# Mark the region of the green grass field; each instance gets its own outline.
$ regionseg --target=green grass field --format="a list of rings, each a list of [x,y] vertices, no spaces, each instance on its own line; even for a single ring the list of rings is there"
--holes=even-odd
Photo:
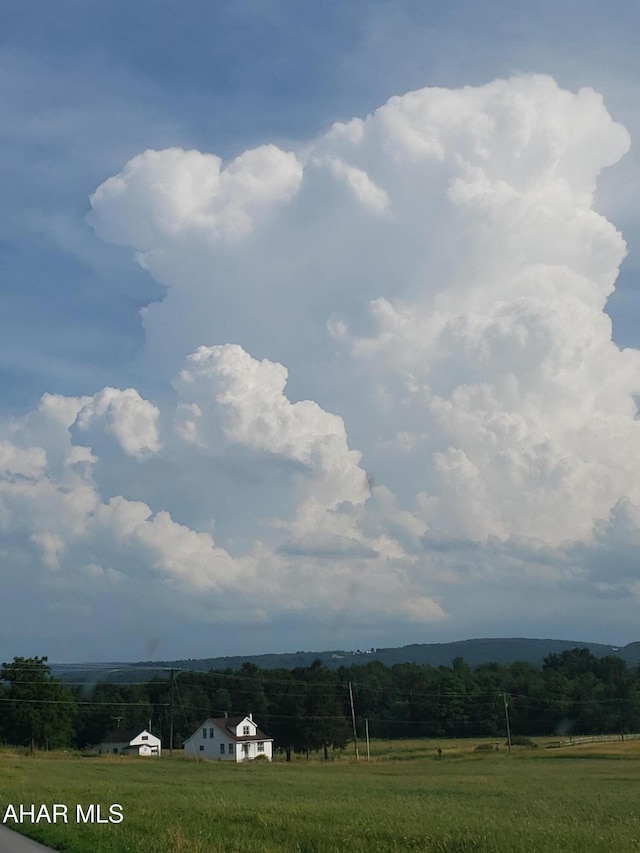
[[[30,757],[8,752],[0,753],[0,804],[3,814],[8,803],[66,803],[73,818],[68,825],[24,825],[23,832],[68,853],[206,853],[294,853],[401,851],[438,851],[442,853],[603,853],[640,851],[640,741],[556,749],[518,749],[510,757],[501,743],[499,752],[475,752],[474,743],[442,742],[443,758],[436,760],[436,741],[372,743],[372,763],[350,761],[347,753],[328,763],[317,760],[236,765],[163,759],[108,758],[53,754]],[[76,825],[75,804],[123,804],[124,821],[120,824]]]

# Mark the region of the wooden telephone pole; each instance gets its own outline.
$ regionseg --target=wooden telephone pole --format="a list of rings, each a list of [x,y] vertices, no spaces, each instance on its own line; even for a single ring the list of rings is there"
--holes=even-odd
[[[369,729],[368,718],[366,718],[365,721],[366,744],[367,752],[367,761],[370,761],[370,746]]]
[[[169,739],[169,754],[172,758],[174,729],[174,690],[175,670],[171,668],[170,673],[171,677],[170,684],[170,721],[169,728],[170,726]]]
[[[352,686],[351,682],[348,683],[349,691],[350,701],[352,720],[354,740],[354,745],[356,761],[359,761],[359,755],[357,739],[356,722],[353,697]]]
[[[511,738],[509,717],[507,697],[506,693],[503,693],[503,697],[506,723],[507,735],[508,751],[510,755],[511,752]]]

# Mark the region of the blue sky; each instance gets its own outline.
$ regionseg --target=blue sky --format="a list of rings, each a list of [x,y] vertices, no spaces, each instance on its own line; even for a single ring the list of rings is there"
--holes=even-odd
[[[40,2],[6,2],[0,46],[0,267],[0,403],[7,464],[0,544],[15,621],[2,630],[0,649],[5,655],[45,653],[56,659],[75,657],[80,635],[91,658],[203,655],[297,648],[352,647],[514,634],[627,642],[635,636],[636,570],[626,554],[636,538],[635,494],[622,475],[634,470],[633,423],[625,407],[635,395],[633,360],[618,349],[638,347],[640,222],[632,194],[640,166],[634,142],[640,134],[636,97],[640,61],[634,42],[640,11],[631,3],[392,2],[296,3]],[[604,297],[616,352],[586,351],[603,331],[601,309],[591,315],[566,364],[580,362],[580,379],[565,380],[595,404],[583,412],[594,424],[614,410],[621,420],[592,435],[575,432],[568,392],[555,419],[556,379],[538,377],[519,409],[503,401],[491,412],[460,396],[470,382],[469,364],[452,349],[443,366],[425,351],[417,364],[393,358],[433,334],[434,305],[453,304],[458,279],[471,274],[453,261],[466,254],[491,266],[511,236],[476,244],[478,222],[467,232],[436,198],[453,172],[393,170],[395,134],[375,148],[390,119],[353,155],[326,135],[333,124],[369,115],[395,96],[436,86],[449,92],[533,74],[553,77],[559,92],[591,87],[633,140],[628,154],[594,104],[578,101],[573,125],[555,117],[539,133],[577,139],[571,158],[589,173],[589,153],[604,137],[581,136],[582,112],[613,141],[602,143],[602,162],[620,160],[600,174],[592,207],[622,233],[628,250],[623,261],[607,232],[566,235],[578,243],[561,265],[594,280],[602,273],[574,258],[598,256],[604,241],[617,276]],[[268,216],[230,188],[232,212],[246,203],[251,221],[245,249],[227,248],[217,219],[206,239],[188,217],[155,234],[152,252],[136,239],[160,211],[153,182],[203,180],[213,160],[145,161],[120,197],[106,189],[90,208],[89,197],[145,151],[175,149],[219,156],[223,164],[268,143],[302,163],[274,155],[248,172],[275,175]],[[475,447],[471,423],[482,411],[482,423],[518,416],[532,435],[526,457],[544,482],[505,472],[486,452]],[[549,90],[512,83],[503,94],[488,94],[482,110],[497,124],[502,104],[524,98],[538,117]],[[476,328],[492,312],[466,293],[447,329]],[[59,436],[39,402],[43,394],[79,400]],[[581,497],[551,533],[542,507],[574,489]],[[456,497],[463,481],[457,453],[478,471],[476,504]],[[341,179],[383,219],[362,222],[336,184]],[[499,388],[505,359],[516,359],[506,345],[478,383]],[[318,577],[354,610],[352,621],[314,586]],[[467,150],[442,123],[439,132],[452,163]],[[612,402],[597,363],[609,365],[624,386]],[[539,297],[522,286],[517,311],[539,311]],[[418,271],[444,282],[433,305]],[[547,238],[535,263],[547,264],[560,253]],[[65,496],[78,494],[84,508],[70,520]],[[442,111],[480,110],[471,95]],[[545,322],[567,311],[544,297]],[[257,368],[263,358],[289,372],[285,392],[278,369]],[[248,399],[248,375],[260,377],[264,389]],[[198,346],[226,348],[187,363]],[[234,409],[211,402],[224,392],[235,399]],[[246,577],[250,588],[221,582],[231,575]],[[518,502],[532,518],[530,535],[518,514]],[[78,462],[75,447],[89,448],[94,460]],[[489,285],[476,282],[477,292],[493,306]],[[104,395],[104,388],[135,389],[129,396]],[[451,256],[425,249],[430,237]],[[521,391],[531,370],[514,371]],[[407,338],[409,317],[424,318]],[[395,601],[387,584],[405,589]]]

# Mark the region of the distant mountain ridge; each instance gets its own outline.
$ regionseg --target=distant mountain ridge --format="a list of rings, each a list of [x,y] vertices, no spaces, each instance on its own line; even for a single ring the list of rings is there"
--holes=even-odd
[[[401,663],[409,663],[450,666],[455,658],[461,657],[471,666],[489,663],[509,664],[515,661],[525,661],[539,667],[547,655],[577,648],[588,648],[595,657],[617,656],[630,665],[640,664],[640,642],[633,642],[621,647],[590,642],[549,639],[514,638],[482,638],[430,644],[413,644],[405,646],[352,651],[344,650],[246,655],[190,659],[103,664],[99,665],[100,675],[96,670],[96,665],[86,664],[87,669],[83,670],[83,664],[52,664],[53,674],[65,680],[87,680],[96,681],[96,677],[113,682],[129,682],[162,674],[162,670],[181,669],[200,671],[232,669],[236,670],[246,663],[254,664],[262,669],[306,667],[318,658],[329,667],[361,665],[373,661],[379,661],[388,666]]]

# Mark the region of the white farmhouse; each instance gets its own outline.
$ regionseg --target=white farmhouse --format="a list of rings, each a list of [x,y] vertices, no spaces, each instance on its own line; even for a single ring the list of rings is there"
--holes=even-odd
[[[161,756],[161,739],[146,730],[132,729],[117,729],[105,735],[100,743],[93,747],[93,752],[100,754],[121,755]]]
[[[271,761],[273,753],[273,739],[266,736],[257,726],[250,715],[244,716],[209,718],[202,723],[194,733],[184,744],[184,756],[240,762],[257,758],[263,756]]]

